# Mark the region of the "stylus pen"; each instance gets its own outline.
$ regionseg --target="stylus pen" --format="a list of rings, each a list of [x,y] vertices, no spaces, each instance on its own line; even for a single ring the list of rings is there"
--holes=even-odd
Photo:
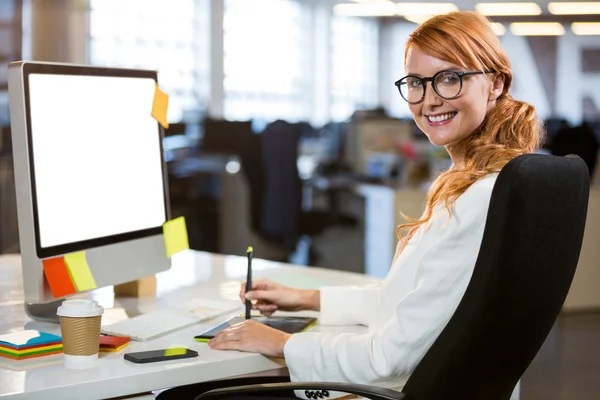
[[[247,293],[252,290],[252,259],[253,249],[250,245],[247,250],[247,261],[248,259],[247,268],[246,292]],[[252,304],[250,300],[246,300],[245,305],[245,319],[251,319],[251,310]]]

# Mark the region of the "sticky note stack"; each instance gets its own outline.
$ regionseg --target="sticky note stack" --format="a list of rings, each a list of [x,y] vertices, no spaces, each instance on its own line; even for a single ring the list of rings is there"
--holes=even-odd
[[[35,330],[27,330],[3,335],[0,335],[0,356],[17,360],[35,358],[63,352],[62,338],[59,336]]]
[[[100,352],[117,352],[128,346],[130,342],[130,337],[122,336],[109,336],[102,335],[100,338]]]

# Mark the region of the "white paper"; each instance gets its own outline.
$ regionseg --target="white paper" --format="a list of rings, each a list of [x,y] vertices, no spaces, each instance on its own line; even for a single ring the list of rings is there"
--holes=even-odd
[[[22,345],[26,344],[30,340],[40,336],[39,331],[35,330],[24,330],[26,331],[21,331],[3,335],[0,335],[0,341],[7,342],[16,345]]]

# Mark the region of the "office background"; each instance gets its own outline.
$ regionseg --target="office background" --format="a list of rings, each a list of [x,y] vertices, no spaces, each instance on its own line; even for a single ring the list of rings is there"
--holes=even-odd
[[[426,12],[428,2],[421,2],[416,9],[403,11],[390,1],[243,0],[0,0],[0,123],[4,126],[0,143],[0,252],[18,252],[18,242],[10,150],[6,64],[17,59],[157,69],[161,86],[170,96],[168,120],[172,123],[165,139],[173,213],[187,218],[192,248],[228,254],[242,254],[249,242],[255,246],[258,257],[385,276],[395,245],[394,228],[400,220],[398,210],[418,217],[430,178],[449,164],[445,151],[431,147],[411,121],[408,109],[392,83],[403,76],[404,43]],[[566,149],[586,157],[594,180],[600,130],[600,28],[577,23],[600,22],[600,5],[584,7],[573,15],[551,14],[548,0],[527,3],[518,13],[531,15],[493,16],[494,26],[512,62],[514,75],[513,97],[534,104],[550,133],[544,150],[558,154]],[[561,318],[541,357],[552,357],[573,370],[592,362],[590,371],[568,375],[545,369],[549,363],[537,362],[523,385],[523,398],[544,398],[542,381],[554,374],[575,398],[597,398],[600,388],[584,379],[588,374],[600,372],[600,317],[593,313],[599,308],[600,271],[593,244],[600,235],[600,228],[588,221],[582,266],[567,305],[574,311]],[[513,22],[554,22],[524,35]],[[475,9],[478,1],[459,0],[449,3],[458,9]],[[597,201],[593,191],[589,218],[594,219]]]

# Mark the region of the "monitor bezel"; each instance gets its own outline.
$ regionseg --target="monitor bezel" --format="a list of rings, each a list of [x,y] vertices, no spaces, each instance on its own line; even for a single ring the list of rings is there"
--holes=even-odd
[[[162,225],[150,228],[64,244],[45,247],[41,247],[39,224],[34,158],[29,91],[29,75],[35,74],[121,77],[152,79],[158,83],[156,71],[132,69],[89,66],[79,66],[48,64],[37,64],[23,63],[24,105],[28,147],[29,174],[31,193],[35,247],[38,258],[42,259],[102,246],[153,236],[162,233]],[[166,222],[169,215],[168,180],[164,157],[163,140],[165,132],[161,124],[157,122],[158,134],[162,171],[164,206],[164,217]]]

